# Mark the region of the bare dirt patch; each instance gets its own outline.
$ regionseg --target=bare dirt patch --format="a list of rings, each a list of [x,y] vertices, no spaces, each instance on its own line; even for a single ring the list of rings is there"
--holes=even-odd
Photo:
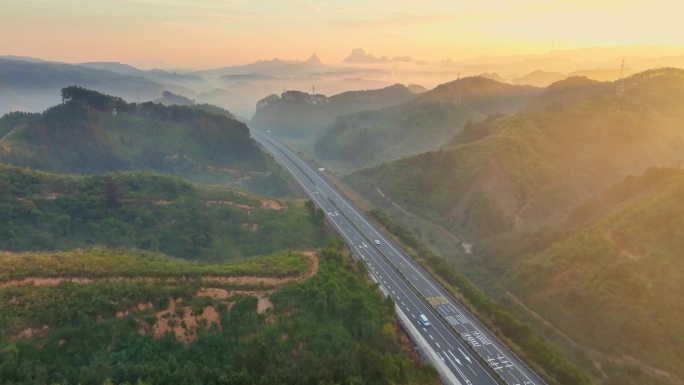
[[[284,209],[285,208],[283,204],[275,200],[270,200],[264,199],[261,204],[261,208],[270,209],[280,211]]]
[[[250,231],[254,232],[260,229],[260,225],[256,223],[250,223],[246,222],[241,224],[242,228],[246,229]]]
[[[298,253],[305,256],[309,258],[310,262],[310,268],[308,272],[304,274],[303,279],[307,279],[313,276],[318,272],[320,265],[320,258],[318,252],[311,250],[306,251],[299,251]]]
[[[202,288],[197,294],[198,297],[208,297],[214,299],[225,300],[231,296],[231,291],[223,289],[215,288]]]
[[[257,313],[264,314],[274,307],[269,297],[280,286],[289,282],[302,281],[310,278],[318,272],[320,265],[318,252],[309,250],[297,252],[309,259],[310,265],[308,271],[299,276],[281,278],[252,276],[151,277],[127,277],[119,276],[94,278],[76,277],[29,277],[22,279],[8,281],[0,284],[0,288],[10,287],[22,285],[31,285],[39,287],[54,286],[64,282],[80,284],[93,284],[99,282],[126,281],[133,282],[171,282],[199,280],[204,283],[213,283],[237,285],[251,285],[272,287],[268,290],[230,290],[213,287],[203,287],[195,296],[223,300],[230,310],[233,304],[229,299],[234,296],[252,296],[257,298]],[[160,338],[169,332],[173,333],[178,341],[185,344],[189,344],[196,339],[198,327],[210,328],[215,325],[220,328],[220,314],[213,305],[204,307],[201,314],[195,314],[190,306],[180,306],[182,299],[169,299],[169,307],[154,314],[156,322],[151,326],[141,319],[136,319],[139,326],[138,332],[142,334],[151,334],[156,338]],[[17,333],[13,339],[19,339],[46,336],[49,332],[49,326],[45,325],[41,328],[27,328]],[[120,310],[115,313],[115,318],[124,318],[135,312],[142,312],[155,308],[151,302],[140,302],[132,309]]]
[[[208,206],[225,205],[234,207],[249,211],[250,210],[255,208],[255,207],[230,201],[222,200],[209,200],[204,202]]]
[[[258,296],[257,299],[257,312],[258,314],[262,314],[273,307],[273,304],[267,296]]]
[[[182,343],[188,344],[196,339],[198,327],[204,327],[209,328],[215,325],[220,328],[220,316],[216,309],[212,306],[205,306],[201,314],[195,314],[189,306],[177,306],[182,301],[179,299],[170,299],[168,308],[156,313],[156,322],[151,328],[152,335],[156,338],[161,338],[169,332],[173,333],[178,341]],[[147,324],[141,324],[144,332],[148,331]]]
[[[214,299],[225,300],[235,296],[252,296],[257,298],[257,313],[262,314],[273,307],[273,305],[269,298],[273,291],[251,291],[229,290],[213,288],[202,288],[197,294],[198,297],[209,297]]]
[[[209,206],[216,205],[226,205],[242,209],[247,211],[258,208],[265,209],[280,211],[285,209],[285,205],[279,201],[271,199],[258,198],[251,196],[248,198],[254,199],[258,199],[260,203],[258,206],[254,206],[235,202],[228,200],[208,200],[204,203]],[[238,194],[243,196],[247,196],[247,194],[240,192],[235,192]]]
[[[141,303],[137,304],[135,308],[130,310],[121,310],[116,312],[115,315],[116,318],[123,318],[127,316],[131,311],[143,311],[148,310],[153,308],[154,306],[151,302],[147,302],[145,303]]]
[[[43,337],[47,335],[50,329],[48,325],[44,325],[40,328],[27,328],[22,330],[15,335],[12,339],[15,340],[23,339],[27,339],[35,337]]]

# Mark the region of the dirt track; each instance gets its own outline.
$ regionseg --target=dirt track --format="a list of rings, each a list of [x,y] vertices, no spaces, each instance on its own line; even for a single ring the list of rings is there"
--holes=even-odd
[[[18,280],[12,280],[0,284],[0,289],[23,285],[30,285],[42,287],[59,285],[64,282],[80,284],[93,284],[99,282],[156,282],[199,281],[205,284],[213,283],[258,286],[268,286],[269,290],[228,290],[221,288],[203,287],[194,295],[198,297],[207,297],[222,301],[230,308],[233,304],[232,299],[237,296],[251,296],[257,298],[257,314],[263,314],[273,307],[269,297],[278,287],[289,282],[302,281],[310,278],[317,273],[320,265],[319,256],[316,251],[299,251],[298,253],[308,257],[310,262],[310,267],[308,271],[299,276],[280,278],[252,276],[240,276],[236,277],[224,276],[172,277],[156,277],[152,276],[130,277],[116,276],[99,278],[65,277],[50,278],[42,277],[30,277]],[[182,299],[171,297],[168,308],[155,312],[156,322],[151,326],[136,317],[139,327],[138,333],[149,334],[157,338],[161,338],[169,332],[173,333],[179,342],[188,344],[195,340],[198,326],[221,328],[221,317],[215,306],[205,306],[200,314],[195,314],[190,307],[182,305]],[[13,338],[14,340],[45,336],[49,333],[50,327],[44,324],[42,328],[28,328],[18,332]],[[115,318],[124,318],[140,312],[154,308],[151,302],[137,304],[133,309],[117,311]]]
[[[141,276],[135,277],[121,276],[101,277],[97,278],[79,277],[29,277],[21,279],[7,281],[0,284],[0,289],[2,288],[25,285],[42,286],[55,286],[61,283],[66,282],[80,284],[91,284],[99,282],[117,282],[121,281],[138,282],[172,282],[181,281],[188,282],[192,281],[211,282],[222,284],[226,284],[258,286],[267,286],[276,287],[291,282],[307,279],[316,274],[319,268],[319,257],[317,253],[313,251],[299,251],[298,253],[309,258],[310,262],[310,267],[308,271],[300,276],[286,277],[280,278],[274,277],[252,276],[217,276],[213,275],[197,276],[164,277],[156,276]]]

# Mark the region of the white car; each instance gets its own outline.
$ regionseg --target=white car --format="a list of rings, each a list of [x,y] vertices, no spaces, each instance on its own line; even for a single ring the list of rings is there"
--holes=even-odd
[[[380,240],[374,240],[374,242],[376,245],[380,245],[381,244]]]
[[[420,324],[424,326],[424,327],[428,327],[432,325],[431,324],[427,318],[424,314],[420,314],[419,316],[419,320]]]

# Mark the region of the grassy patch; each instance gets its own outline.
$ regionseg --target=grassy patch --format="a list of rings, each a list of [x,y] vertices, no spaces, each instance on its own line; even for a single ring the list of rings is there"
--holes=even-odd
[[[237,262],[221,264],[192,262],[154,253],[125,250],[114,250],[99,248],[90,249],[65,252],[44,252],[0,253],[0,264],[3,268],[0,272],[0,281],[16,280],[31,277],[84,277],[88,278],[107,277],[134,277],[138,276],[153,277],[197,277],[205,275],[220,276],[249,276],[282,277],[303,275],[310,268],[309,258],[296,254],[284,254],[246,259]]]
[[[193,299],[199,288],[195,281],[153,282],[102,282],[91,285],[63,284],[51,287],[0,287],[0,384],[71,384],[134,383],[139,380],[151,384],[312,384],[439,384],[435,370],[409,359],[410,347],[400,342],[399,330],[395,323],[392,303],[383,299],[350,257],[335,249],[328,249],[322,253],[320,272],[308,280],[287,284],[270,297],[275,307],[265,314],[256,313],[257,300],[252,297],[233,297],[231,306],[211,298]],[[205,306],[213,306],[221,319],[218,325],[197,329],[196,340],[183,345],[170,333],[156,340],[150,333],[140,333],[140,322],[148,326],[157,322],[153,314],[168,307],[170,298],[181,299],[180,303],[198,310]],[[15,338],[17,333],[30,327],[39,331],[31,338]],[[136,310],[136,304],[150,302],[155,309]],[[212,266],[212,275],[224,272],[223,267]],[[116,312],[131,309],[127,316],[116,317]]]

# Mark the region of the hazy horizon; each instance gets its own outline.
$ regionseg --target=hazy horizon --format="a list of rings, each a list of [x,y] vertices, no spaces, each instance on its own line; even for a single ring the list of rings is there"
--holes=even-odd
[[[338,64],[356,47],[378,56],[410,56],[415,59],[436,62],[448,59],[457,61],[485,56],[538,55],[587,48],[598,48],[624,55],[651,56],[684,55],[683,29],[678,20],[678,1],[658,0],[646,9],[637,1],[558,1],[526,0],[513,4],[499,0],[471,4],[461,1],[433,1],[418,6],[405,2],[397,4],[384,0],[371,3],[332,1],[321,4],[306,2],[294,3],[272,0],[256,4],[243,1],[181,1],[139,0],[90,2],[75,0],[57,5],[49,1],[29,0],[20,3],[5,1],[0,33],[18,37],[4,43],[1,54],[25,56],[63,62],[116,61],[142,67],[204,69],[278,58],[285,60],[304,60],[315,51],[324,63]],[[590,50],[593,58],[597,50]]]

